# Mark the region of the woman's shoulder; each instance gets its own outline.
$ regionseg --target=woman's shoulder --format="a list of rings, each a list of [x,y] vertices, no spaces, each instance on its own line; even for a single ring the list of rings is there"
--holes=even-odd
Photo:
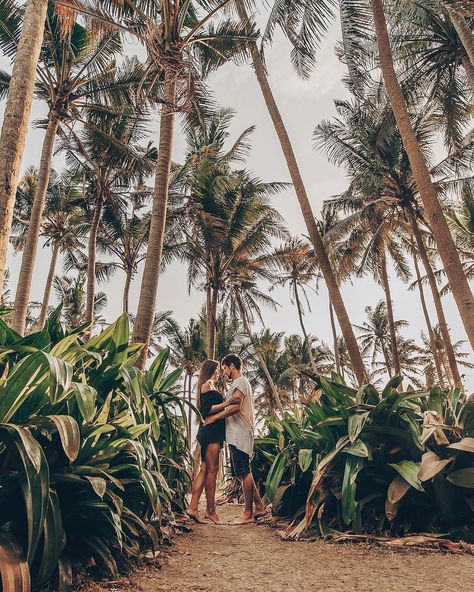
[[[201,394],[203,394],[219,392],[212,383],[208,382],[207,382],[203,384],[201,388]]]

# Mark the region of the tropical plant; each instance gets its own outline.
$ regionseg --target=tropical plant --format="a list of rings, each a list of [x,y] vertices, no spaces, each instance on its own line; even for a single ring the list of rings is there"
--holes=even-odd
[[[183,507],[188,481],[185,465],[187,458],[183,429],[184,413],[181,400],[171,392],[182,371],[166,371],[168,351],[163,351],[144,374],[131,366],[139,351],[139,345],[129,345],[128,320],[125,315],[99,335],[83,343],[83,329],[69,330],[59,325],[59,307],[50,317],[43,331],[22,338],[1,321],[1,362],[4,379],[1,386],[3,393],[0,415],[2,507],[0,514],[2,554],[9,560],[0,567],[4,591],[26,590],[46,584],[51,577],[59,578],[59,587],[65,589],[71,584],[72,569],[93,559],[100,569],[117,576],[117,558],[138,555],[142,548],[159,544],[161,520],[172,519],[174,509]]]
[[[93,323],[93,306],[95,290],[97,239],[103,218],[114,219],[126,212],[131,200],[136,193],[135,188],[143,186],[144,177],[151,172],[157,151],[149,144],[140,145],[146,133],[143,116],[133,111],[124,111],[118,115],[111,117],[91,113],[88,125],[79,132],[72,130],[64,140],[68,166],[73,173],[83,177],[85,188],[82,204],[86,219],[90,226],[86,258],[87,264],[87,287],[86,322]]]
[[[306,330],[303,318],[304,314],[299,291],[301,290],[307,304],[309,310],[310,310],[308,298],[305,291],[306,287],[315,280],[318,268],[318,264],[313,252],[308,244],[299,239],[290,239],[282,248],[277,250],[275,258],[280,273],[275,285],[284,285],[289,284],[291,294],[296,304],[300,324],[313,372],[317,373],[317,368],[312,349],[312,341]]]
[[[396,534],[421,531],[450,532],[451,536],[471,539],[474,535],[474,524],[469,494],[474,482],[474,460],[471,440],[474,427],[473,402],[456,389],[444,391],[436,387],[426,392],[413,391],[399,392],[400,378],[392,379],[380,393],[371,385],[364,385],[358,391],[346,386],[335,374],[332,380],[318,379],[319,390],[309,397],[302,414],[293,416],[287,413],[282,420],[268,419],[268,435],[259,440],[264,459],[263,474],[267,470],[266,491],[278,513],[303,519],[289,529],[288,537],[299,537],[310,525],[318,535],[327,535],[344,529],[358,533],[391,532]]]
[[[44,239],[43,247],[51,247],[52,251],[49,269],[44,291],[40,314],[37,321],[38,328],[42,328],[46,319],[53,282],[59,258],[62,253],[70,253],[79,249],[85,236],[87,229],[81,218],[81,210],[79,204],[82,196],[77,179],[66,171],[60,175],[53,171],[50,176],[43,214],[40,236]],[[36,169],[30,167],[25,173],[18,187],[14,213],[12,242],[16,251],[22,250],[27,240],[29,222],[38,180],[38,173]]]
[[[74,18],[66,20],[56,11],[56,5],[51,3],[47,12],[45,33],[37,71],[36,96],[48,104],[48,116],[46,121],[40,121],[39,125],[46,128],[38,174],[38,181],[32,207],[15,300],[13,324],[20,333],[24,331],[23,320],[29,298],[33,271],[51,167],[56,136],[79,122],[83,125],[89,125],[84,111],[91,110],[96,114],[111,116],[132,103],[133,90],[143,78],[143,71],[138,62],[131,60],[119,69],[114,60],[121,48],[120,39],[115,31],[99,35],[94,29],[80,25],[77,13]],[[3,35],[0,35],[0,44],[9,46],[19,31],[4,28],[6,23],[2,23]]]

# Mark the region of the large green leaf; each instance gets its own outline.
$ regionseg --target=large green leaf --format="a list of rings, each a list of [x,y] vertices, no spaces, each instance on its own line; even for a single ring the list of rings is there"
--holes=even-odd
[[[468,468],[460,469],[452,472],[447,475],[447,479],[456,486],[466,488],[474,488],[474,467],[470,467]]]
[[[276,457],[268,474],[266,482],[266,494],[270,501],[274,501],[273,500],[276,494],[288,462],[288,456],[286,451],[281,451]]]
[[[31,588],[30,574],[27,562],[24,558],[21,547],[11,534],[1,529],[0,530],[0,573],[2,585],[2,592],[30,592]]]
[[[0,439],[5,445],[9,453],[13,455],[17,462],[19,483],[23,496],[28,527],[28,547],[27,558],[30,565],[34,557],[43,531],[45,518],[49,502],[49,470],[47,462],[41,447],[27,429],[11,424],[0,424]]]
[[[75,382],[71,382],[71,387],[75,395],[75,399],[80,412],[85,421],[91,423],[94,418],[96,410],[97,391],[89,385]]]
[[[419,466],[413,461],[407,460],[403,460],[397,463],[388,463],[391,467],[397,471],[410,485],[419,491],[423,491],[423,488],[421,482],[418,478]]]
[[[302,472],[306,472],[311,465],[313,456],[313,452],[312,449],[300,449],[298,453],[298,462]]]
[[[359,413],[351,415],[348,420],[348,433],[351,443],[352,443],[357,439],[365,424],[369,415],[368,411],[363,413]]]
[[[349,455],[346,460],[342,488],[342,516],[346,525],[349,525],[354,519],[357,506],[357,502],[355,501],[356,493],[356,485],[357,475],[363,466],[364,462],[361,458]]]

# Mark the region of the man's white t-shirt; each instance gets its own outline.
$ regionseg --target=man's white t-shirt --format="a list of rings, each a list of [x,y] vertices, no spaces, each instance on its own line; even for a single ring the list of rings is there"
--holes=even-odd
[[[242,403],[240,411],[226,418],[226,442],[233,445],[240,450],[246,453],[252,458],[254,450],[254,429],[255,415],[253,393],[250,383],[246,377],[240,376],[232,382],[226,398],[227,400],[231,399],[237,388],[243,395]]]

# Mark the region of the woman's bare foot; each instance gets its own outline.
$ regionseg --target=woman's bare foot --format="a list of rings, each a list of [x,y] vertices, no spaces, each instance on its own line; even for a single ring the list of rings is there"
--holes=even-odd
[[[208,511],[206,510],[205,514],[205,518],[209,520],[210,520],[216,524],[220,525],[223,524],[220,518],[214,509],[214,511]]]
[[[250,515],[245,513],[242,516],[236,519],[229,524],[232,525],[243,525],[252,523],[256,522],[253,514]]]
[[[185,512],[187,516],[197,523],[201,524],[205,524],[205,522],[201,517],[198,512],[195,511],[189,508],[185,510]]]

